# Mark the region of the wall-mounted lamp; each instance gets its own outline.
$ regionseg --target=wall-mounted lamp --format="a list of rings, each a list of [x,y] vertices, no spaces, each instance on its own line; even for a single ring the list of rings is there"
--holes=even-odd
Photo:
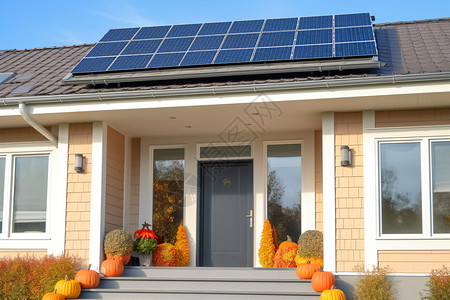
[[[352,150],[347,146],[341,146],[340,151],[341,149],[341,166],[350,166],[352,163]]]
[[[79,173],[83,173],[85,170],[85,157],[81,154],[75,154],[75,161],[74,168],[75,172]]]

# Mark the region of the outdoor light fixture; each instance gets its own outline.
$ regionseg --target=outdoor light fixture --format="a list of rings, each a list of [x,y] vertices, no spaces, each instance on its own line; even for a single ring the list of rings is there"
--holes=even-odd
[[[75,161],[74,168],[75,172],[79,173],[83,173],[85,170],[85,157],[81,154],[75,154]]]
[[[341,166],[350,166],[352,163],[352,150],[347,146],[341,146],[340,151],[341,149]]]

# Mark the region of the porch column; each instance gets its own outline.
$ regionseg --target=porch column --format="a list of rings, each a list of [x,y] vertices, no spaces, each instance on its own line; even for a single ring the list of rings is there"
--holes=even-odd
[[[323,151],[322,149],[323,169],[323,225],[324,247],[324,270],[331,272],[336,272],[336,236],[335,185],[335,143],[334,120],[334,112],[327,112],[322,114],[322,135]]]
[[[90,231],[89,252],[89,261],[92,270],[99,270],[101,262],[103,258],[103,253],[102,248],[104,236],[105,204],[105,189],[106,163],[106,125],[102,122],[93,122],[92,162],[91,195]]]

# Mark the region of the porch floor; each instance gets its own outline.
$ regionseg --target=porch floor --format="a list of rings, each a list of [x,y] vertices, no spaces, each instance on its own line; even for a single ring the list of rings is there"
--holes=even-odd
[[[302,280],[297,277],[294,269],[226,268],[175,268],[153,267],[125,267],[124,274],[120,277],[102,277],[100,285],[97,289],[83,289],[79,299],[191,299],[238,299],[320,299],[320,294],[313,291],[309,280]]]

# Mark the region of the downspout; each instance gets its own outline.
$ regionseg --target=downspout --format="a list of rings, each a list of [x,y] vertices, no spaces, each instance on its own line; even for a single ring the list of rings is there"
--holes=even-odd
[[[19,104],[19,110],[22,117],[28,124],[40,133],[52,143],[52,144],[57,145],[58,140],[56,136],[54,135],[43,126],[35,121],[27,112],[25,103],[21,102]]]

